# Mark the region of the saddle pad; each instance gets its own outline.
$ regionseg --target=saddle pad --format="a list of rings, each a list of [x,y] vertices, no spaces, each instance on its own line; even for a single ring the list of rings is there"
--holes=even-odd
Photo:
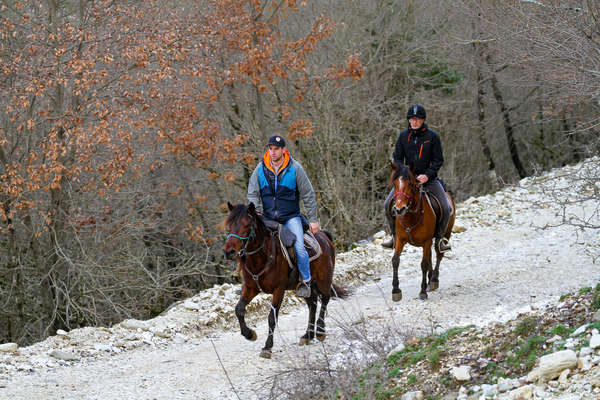
[[[443,210],[442,210],[440,202],[438,198],[432,193],[426,190],[425,195],[427,200],[429,204],[434,212],[436,219],[436,231],[437,233],[438,225],[442,219]],[[454,213],[454,210],[451,212]]]
[[[304,241],[305,247],[309,255],[309,261],[312,261],[317,258],[322,254],[322,250],[319,244],[312,232],[308,231],[304,233]]]
[[[269,230],[273,232],[277,232],[279,237],[280,243],[285,247],[291,247],[294,245],[296,238],[292,231],[284,225],[279,223],[276,221],[269,219],[263,217],[262,219],[265,225]]]
[[[311,262],[317,258],[322,254],[322,250],[320,245],[310,230],[304,233],[304,244],[309,256],[309,262]],[[297,267],[292,261],[287,247],[283,245],[280,235],[280,246],[282,250],[283,254],[292,270]],[[292,245],[289,247],[293,249]]]
[[[279,224],[279,232],[278,230],[280,241],[284,247],[292,247],[294,244],[296,240],[296,236],[294,234],[290,229],[285,226],[281,224]]]

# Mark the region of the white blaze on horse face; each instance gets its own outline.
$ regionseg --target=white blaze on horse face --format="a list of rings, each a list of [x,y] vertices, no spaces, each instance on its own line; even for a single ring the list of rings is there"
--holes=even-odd
[[[398,210],[407,205],[408,198],[406,197],[404,189],[405,189],[406,183],[402,178],[403,177],[400,177],[396,180],[398,180],[398,184],[397,191],[395,197],[395,205]]]

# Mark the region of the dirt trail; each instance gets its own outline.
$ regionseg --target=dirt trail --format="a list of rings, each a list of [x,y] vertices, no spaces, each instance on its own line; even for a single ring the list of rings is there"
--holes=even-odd
[[[237,332],[237,321],[233,323],[231,301],[214,309],[228,318],[220,329],[193,329],[195,322],[204,312],[189,313],[170,321],[190,328],[185,335],[163,338],[144,330],[132,331],[130,340],[144,340],[143,345],[104,355],[85,355],[83,350],[79,361],[47,363],[42,367],[22,368],[23,358],[49,357],[44,353],[51,347],[38,346],[20,350],[22,358],[0,374],[0,399],[261,399],[268,396],[272,374],[308,357],[326,357],[331,366],[338,367],[354,359],[367,360],[371,353],[364,342],[347,333],[351,330],[374,338],[391,327],[401,332],[428,332],[452,327],[506,320],[523,311],[534,309],[578,288],[597,284],[600,280],[599,268],[591,262],[589,251],[597,251],[600,238],[596,231],[579,237],[579,244],[575,244],[574,230],[568,227],[543,230],[533,228],[555,219],[555,209],[532,207],[530,201],[538,198],[540,192],[525,179],[522,188],[509,188],[495,194],[469,200],[459,205],[457,227],[465,230],[453,236],[452,244],[454,251],[442,261],[439,287],[425,302],[417,299],[420,281],[420,251],[408,246],[401,258],[400,280],[404,298],[395,304],[391,300],[391,250],[382,249],[377,243],[364,243],[353,251],[338,255],[337,281],[354,288],[350,299],[331,302],[327,319],[328,337],[325,342],[301,347],[296,345],[306,326],[307,308],[297,301],[287,302],[279,319],[272,360],[258,358],[267,332],[266,317],[269,310],[265,300],[253,312],[252,325],[260,336],[256,342],[248,342]],[[93,330],[79,338],[73,349],[89,346],[109,343],[116,330],[105,330],[104,336]],[[389,348],[395,347],[401,337],[388,337]],[[232,297],[233,288],[227,287],[225,294],[214,298]],[[9,356],[3,356],[0,362],[7,362]]]

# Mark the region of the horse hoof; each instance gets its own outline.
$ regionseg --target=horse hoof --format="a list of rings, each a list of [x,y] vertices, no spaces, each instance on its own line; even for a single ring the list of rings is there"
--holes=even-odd
[[[439,286],[439,283],[437,282],[430,282],[427,288],[427,291],[431,292],[437,290]]]
[[[397,292],[399,293],[393,293],[392,296],[392,300],[395,302],[397,302],[401,300],[402,298],[402,292]]]
[[[300,346],[307,345],[309,345],[310,344],[310,340],[308,338],[302,337],[301,336],[299,343]]]
[[[420,293],[419,295],[419,299],[422,300],[426,300],[428,297],[427,293]]]
[[[319,341],[323,342],[326,338],[326,334],[317,334],[316,337]]]
[[[253,329],[251,332],[251,337],[247,339],[251,341],[256,341],[257,339],[257,335],[255,331]]]
[[[260,357],[263,358],[267,359],[271,359],[271,350],[265,349],[263,349],[260,354]]]

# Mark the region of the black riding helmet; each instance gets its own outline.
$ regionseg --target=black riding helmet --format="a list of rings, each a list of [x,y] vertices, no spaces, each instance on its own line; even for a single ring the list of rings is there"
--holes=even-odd
[[[415,117],[425,119],[426,117],[426,112],[424,107],[418,104],[416,104],[409,107],[407,114],[407,119],[409,119]]]

